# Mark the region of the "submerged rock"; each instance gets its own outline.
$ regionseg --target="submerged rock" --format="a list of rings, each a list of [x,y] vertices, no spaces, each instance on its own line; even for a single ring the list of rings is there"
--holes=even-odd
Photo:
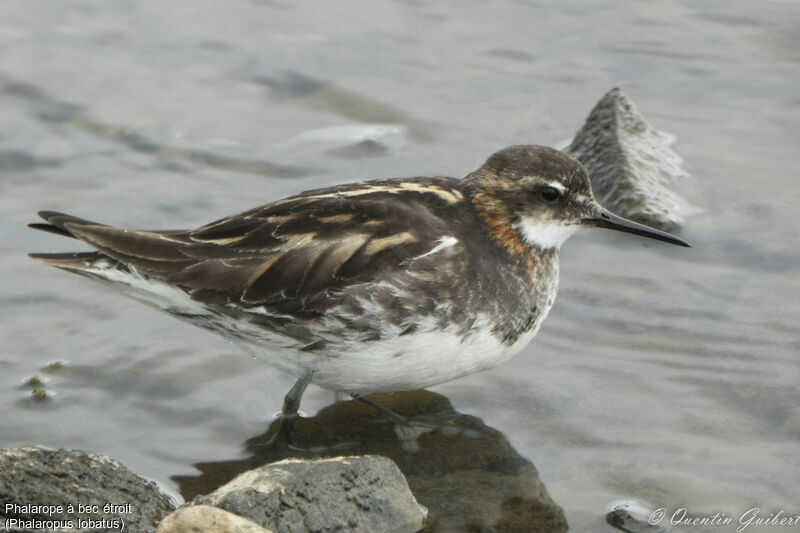
[[[381,532],[415,532],[420,528],[426,515],[425,509],[418,504],[411,492],[402,473],[390,459],[377,456],[360,456],[310,460],[288,459],[245,472],[209,495],[195,498],[194,504],[212,505],[246,518],[266,528],[279,532],[326,531]]]
[[[669,188],[673,179],[688,176],[687,172],[681,167],[682,159],[669,147],[674,141],[674,137],[653,129],[645,120],[631,100],[620,89],[616,88],[608,92],[596,105],[589,115],[583,127],[576,135],[566,152],[580,160],[589,171],[594,195],[602,205],[617,214],[644,224],[668,230],[675,230],[683,225],[684,217],[697,212],[696,208]]]
[[[429,391],[414,391],[369,395],[371,399],[403,416],[440,428],[421,432],[417,437],[419,452],[410,454],[397,434],[397,427],[377,410],[359,401],[342,401],[322,409],[313,418],[299,418],[294,425],[293,444],[306,449],[332,450],[328,454],[342,453],[333,451],[344,442],[354,443],[347,453],[366,455],[375,454],[391,458],[403,473],[416,500],[428,509],[429,514],[422,530],[426,533],[461,533],[471,531],[490,531],[498,533],[551,533],[566,532],[568,528],[563,510],[550,498],[531,461],[519,455],[502,433],[485,425],[480,419],[455,411],[446,397]],[[226,461],[196,464],[200,476],[173,476],[186,500],[212,490],[240,473],[283,458],[263,444],[276,432],[279,422],[275,421],[267,432],[248,440],[247,447],[250,457]]]
[[[72,530],[88,531],[120,531],[124,521],[124,532],[152,532],[160,520],[175,508],[170,498],[160,492],[156,485],[134,474],[120,463],[106,456],[81,450],[54,450],[42,447],[20,447],[0,450],[0,521],[11,531]]]
[[[669,520],[664,509],[655,509],[643,503],[632,500],[620,500],[609,504],[606,516],[606,520],[608,524],[616,528],[629,533],[664,533],[668,531],[668,524]]]

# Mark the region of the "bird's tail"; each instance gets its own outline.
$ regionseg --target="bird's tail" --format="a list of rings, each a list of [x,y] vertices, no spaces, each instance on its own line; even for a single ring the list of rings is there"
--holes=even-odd
[[[107,268],[117,261],[98,251],[91,252],[63,253],[34,253],[28,254],[31,258],[51,266],[81,273],[97,270],[101,262],[103,267]],[[72,228],[83,226],[103,226],[103,225],[81,218],[54,211],[41,211],[37,214],[48,223],[32,223],[27,226],[32,228],[71,238],[80,239],[74,232]]]
[[[206,311],[183,289],[162,279],[158,276],[171,268],[179,270],[197,261],[181,252],[180,248],[191,246],[185,231],[159,231],[127,230],[97,223],[58,212],[43,211],[38,214],[48,223],[29,224],[32,228],[77,239],[95,248],[95,251],[70,253],[34,253],[29,256],[43,263],[100,281],[130,297],[160,310],[175,314],[201,315]]]

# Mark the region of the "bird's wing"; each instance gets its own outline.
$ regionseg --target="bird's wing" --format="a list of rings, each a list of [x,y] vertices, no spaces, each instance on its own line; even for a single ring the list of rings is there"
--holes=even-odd
[[[121,264],[143,275],[183,287],[197,300],[220,303],[235,300],[249,306],[282,304],[299,310],[312,305],[315,300],[350,284],[370,281],[429,252],[447,238],[454,238],[452,220],[465,216],[464,200],[455,180],[448,178],[417,178],[367,182],[310,191],[225,218],[190,231],[154,231],[121,229],[54,212],[39,213],[49,224],[38,224],[33,227],[80,239]],[[66,268],[66,255],[34,254],[35,258]],[[70,267],[78,271],[80,261],[75,260]]]

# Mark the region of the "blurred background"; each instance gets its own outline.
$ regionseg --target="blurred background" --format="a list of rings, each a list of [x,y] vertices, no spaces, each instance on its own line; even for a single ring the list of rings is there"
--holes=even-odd
[[[695,246],[688,250],[598,230],[580,232],[562,248],[560,297],[538,336],[523,353],[498,368],[434,388],[459,411],[478,417],[502,434],[520,455],[532,461],[551,496],[563,509],[573,531],[614,531],[603,519],[609,502],[626,498],[701,515],[722,512],[737,517],[752,507],[800,515],[800,272],[800,164],[800,3],[789,1],[502,1],[436,2],[374,0],[294,3],[287,0],[173,1],[6,0],[0,11],[0,447],[30,444],[93,450],[115,458],[178,497],[174,476],[194,474],[194,463],[239,458],[246,440],[266,429],[293,380],[257,362],[219,338],[156,312],[86,280],[32,262],[26,252],[79,250],[78,243],[25,228],[39,209],[57,210],[130,228],[188,228],[310,188],[364,179],[426,175],[464,176],[500,147],[521,142],[562,146],[574,135],[597,100],[612,87],[622,87],[653,126],[678,136],[675,146],[692,176],[677,183],[674,189],[704,211],[690,218],[681,235]],[[308,415],[333,402],[333,394],[311,387],[302,407]]]

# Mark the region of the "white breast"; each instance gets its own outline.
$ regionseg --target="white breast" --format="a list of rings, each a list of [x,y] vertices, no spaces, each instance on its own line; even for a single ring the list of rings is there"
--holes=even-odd
[[[496,366],[517,354],[533,339],[554,303],[558,284],[558,264],[554,260],[552,277],[539,288],[540,313],[530,329],[519,337],[513,344],[504,344],[492,332],[494,322],[488,314],[479,315],[468,332],[461,334],[455,326],[441,330],[436,327],[436,321],[429,318],[421,320],[415,333],[400,336],[400,328],[388,325],[383,339],[363,342],[353,339],[343,339],[331,343],[321,352],[297,352],[297,345],[262,329],[252,333],[262,337],[256,343],[233,340],[249,352],[277,367],[296,375],[309,370],[313,372],[313,383],[326,389],[356,393],[386,392],[424,388],[449,381]]]

